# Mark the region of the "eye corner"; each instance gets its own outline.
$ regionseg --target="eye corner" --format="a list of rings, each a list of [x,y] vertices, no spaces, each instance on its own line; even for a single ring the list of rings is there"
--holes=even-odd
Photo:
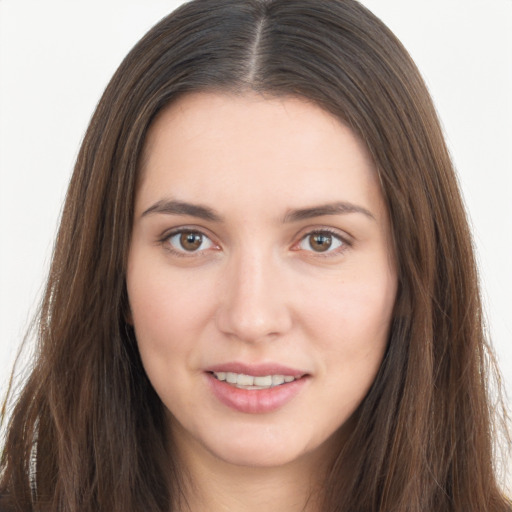
[[[308,256],[317,257],[333,257],[341,255],[347,250],[352,247],[353,243],[349,236],[345,235],[334,229],[326,227],[309,228],[300,234],[297,241],[291,246],[290,250],[295,252],[304,251]],[[323,238],[326,244],[324,250],[315,250],[310,239],[315,236],[319,236],[319,244],[324,243],[320,240]],[[317,245],[317,249],[322,249],[321,245]]]
[[[192,226],[181,226],[166,231],[158,238],[157,243],[164,248],[166,252],[170,253],[174,256],[183,257],[195,257],[204,256],[211,251],[221,251],[221,246],[214,239],[211,235],[207,233],[202,229]],[[189,243],[189,247],[184,246]]]

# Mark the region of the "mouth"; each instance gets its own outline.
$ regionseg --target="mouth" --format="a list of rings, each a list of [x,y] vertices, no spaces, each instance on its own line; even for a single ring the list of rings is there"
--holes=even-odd
[[[299,370],[277,364],[247,365],[235,362],[217,365],[206,369],[205,373],[209,387],[215,397],[224,405],[236,411],[249,414],[259,414],[268,413],[279,410],[293,400],[307,388],[311,375]]]
[[[219,372],[211,371],[213,372],[208,372],[216,379],[239,389],[250,390],[265,390],[273,388],[296,381],[304,377],[304,375],[297,376],[278,374],[259,375],[257,376],[241,373],[219,371]]]

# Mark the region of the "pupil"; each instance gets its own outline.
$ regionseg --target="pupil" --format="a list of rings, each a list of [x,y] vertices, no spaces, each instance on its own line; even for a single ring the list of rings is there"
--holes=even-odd
[[[311,248],[317,252],[323,252],[329,249],[332,243],[332,238],[330,235],[320,234],[315,234],[311,236],[310,242]]]
[[[180,238],[180,242],[183,248],[188,251],[192,251],[196,250],[201,246],[202,242],[202,235],[195,233],[182,233]]]

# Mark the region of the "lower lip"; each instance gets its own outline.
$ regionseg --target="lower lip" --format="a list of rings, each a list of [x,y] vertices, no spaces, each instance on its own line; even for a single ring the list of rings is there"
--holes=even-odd
[[[248,390],[238,388],[217,379],[213,375],[208,373],[207,376],[209,385],[217,399],[225,405],[237,411],[250,414],[260,414],[274,411],[284,406],[299,394],[306,384],[308,377],[303,377],[289,383],[285,383],[268,389],[256,390]]]

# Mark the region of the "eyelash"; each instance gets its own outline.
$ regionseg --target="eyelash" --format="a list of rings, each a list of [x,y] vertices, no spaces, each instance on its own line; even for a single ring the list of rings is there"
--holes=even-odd
[[[302,250],[299,246],[303,243],[310,237],[317,235],[327,235],[338,241],[341,244],[333,250],[330,250],[330,246],[326,251],[305,250],[315,256],[325,258],[340,255],[353,245],[346,237],[341,235],[338,231],[327,228],[319,228],[308,231],[300,237],[300,239],[292,245],[292,250],[297,251]],[[191,251],[184,249],[176,249],[171,245],[170,240],[175,236],[184,234],[197,235],[203,237],[201,244],[206,240],[209,240],[213,247],[218,247],[209,236],[202,231],[194,228],[181,227],[164,234],[158,241],[167,251],[179,257],[191,257],[204,256],[206,251],[212,247],[204,249]]]
[[[188,251],[184,248],[180,250],[173,248],[170,241],[174,236],[186,234],[203,236],[202,244],[205,239],[210,241],[213,246],[216,245],[209,236],[200,230],[193,228],[181,227],[166,233],[160,238],[159,243],[169,252],[176,256],[181,257],[192,257],[203,256],[207,249],[204,249],[196,251]]]
[[[329,247],[325,252],[310,250],[309,252],[316,257],[326,258],[340,255],[352,246],[351,242],[346,237],[341,235],[338,231],[327,228],[319,228],[308,231],[300,237],[299,241],[292,247],[297,247],[309,238],[315,235],[327,235],[340,242],[340,246],[331,251]],[[293,249],[297,251],[301,249]]]

